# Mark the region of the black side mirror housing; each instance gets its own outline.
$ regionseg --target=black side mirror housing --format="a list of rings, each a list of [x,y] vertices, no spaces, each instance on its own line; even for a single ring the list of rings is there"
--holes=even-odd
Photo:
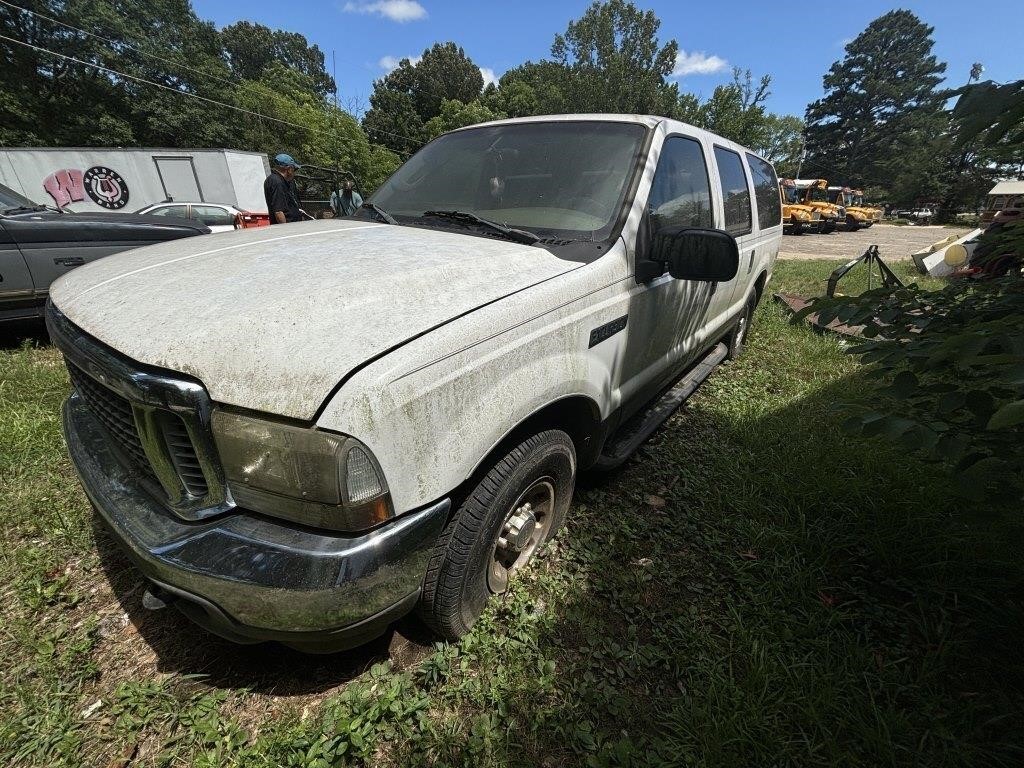
[[[739,249],[735,238],[722,230],[683,227],[663,230],[654,235],[649,257],[651,261],[667,264],[669,273],[673,278],[706,282],[725,282],[733,279],[737,274],[739,265]]]

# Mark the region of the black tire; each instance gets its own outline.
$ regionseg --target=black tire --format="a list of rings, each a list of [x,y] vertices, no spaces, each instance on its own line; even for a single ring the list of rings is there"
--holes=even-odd
[[[851,232],[859,230],[859,225],[856,219],[852,216],[848,216],[846,220],[846,229]]]
[[[759,297],[755,289],[751,294],[729,338],[727,360],[736,360],[743,352]]]
[[[455,512],[435,546],[428,565],[418,612],[429,628],[445,640],[456,640],[469,630],[495,592],[490,581],[491,571],[497,564],[498,540],[505,531],[508,521],[527,493],[544,484],[550,485],[553,497],[549,512],[550,517],[541,531],[537,516],[536,540],[521,563],[517,562],[509,567],[510,571],[527,564],[537,548],[550,539],[560,527],[571,500],[576,474],[576,454],[571,438],[562,431],[548,430],[528,438],[499,459],[473,489]]]
[[[802,221],[799,221],[794,217],[791,224],[791,234],[795,235],[799,235],[803,234],[804,229]]]

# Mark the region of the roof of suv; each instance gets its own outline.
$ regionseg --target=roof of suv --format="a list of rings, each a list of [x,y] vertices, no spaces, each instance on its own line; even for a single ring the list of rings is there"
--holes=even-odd
[[[491,121],[463,127],[451,132],[465,131],[483,127],[538,122],[617,122],[643,125],[649,128],[665,125],[668,130],[682,128],[694,134],[703,134],[708,137],[716,144],[725,147],[759,156],[755,151],[719,135],[685,122],[661,116],[637,114],[599,113],[584,113],[582,114],[562,114],[540,115]]]

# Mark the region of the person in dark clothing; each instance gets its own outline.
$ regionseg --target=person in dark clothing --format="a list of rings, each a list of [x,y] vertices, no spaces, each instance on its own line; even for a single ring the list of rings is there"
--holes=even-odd
[[[301,221],[302,215],[299,206],[297,190],[293,181],[296,170],[300,167],[290,155],[281,153],[275,157],[275,167],[264,182],[264,193],[271,225]]]

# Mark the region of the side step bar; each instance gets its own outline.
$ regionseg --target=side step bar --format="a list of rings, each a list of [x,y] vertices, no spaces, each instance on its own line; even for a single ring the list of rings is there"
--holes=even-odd
[[[698,363],[685,374],[675,385],[647,407],[625,422],[608,441],[594,466],[595,470],[610,470],[622,465],[651,434],[689,398],[727,356],[728,350],[726,343],[719,343]]]

